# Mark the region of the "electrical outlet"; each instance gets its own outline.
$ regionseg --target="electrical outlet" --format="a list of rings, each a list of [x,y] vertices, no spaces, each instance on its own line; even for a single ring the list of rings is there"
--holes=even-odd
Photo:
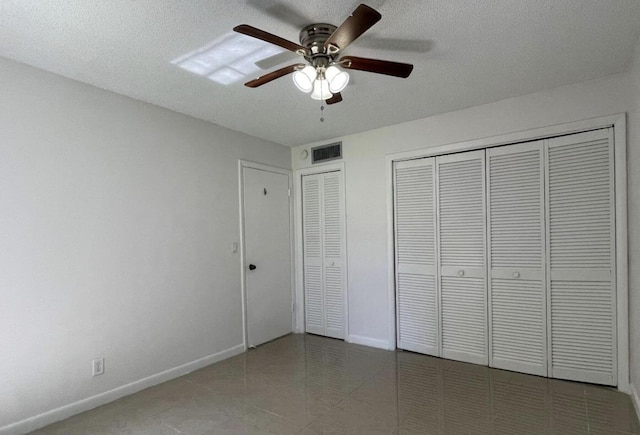
[[[94,377],[100,375],[104,374],[104,357],[100,357],[102,358],[97,358],[92,361],[92,374]]]

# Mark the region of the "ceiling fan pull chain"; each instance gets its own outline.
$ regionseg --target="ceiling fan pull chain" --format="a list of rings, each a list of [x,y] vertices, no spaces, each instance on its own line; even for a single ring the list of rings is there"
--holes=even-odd
[[[320,107],[321,114],[320,121],[321,123],[324,122],[323,112],[325,107],[324,106],[324,101],[323,99]]]

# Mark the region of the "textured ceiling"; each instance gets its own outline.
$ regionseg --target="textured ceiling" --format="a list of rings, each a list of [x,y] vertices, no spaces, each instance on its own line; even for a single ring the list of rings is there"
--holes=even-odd
[[[360,2],[354,1],[241,0],[237,1],[113,0],[0,0],[0,56],[15,60],[278,143],[291,146],[358,132],[549,88],[625,71],[640,33],[640,0],[371,0],[366,3],[380,11],[383,19],[344,52],[348,54],[412,63],[416,66],[410,78],[406,80],[352,70],[352,81],[342,94],[345,100],[324,110],[325,123],[320,123],[320,104],[296,89],[288,76],[256,89],[245,88],[241,82],[226,86],[177,68],[171,61],[224,35],[237,24],[246,23],[296,42],[300,26],[312,22],[326,22],[339,25]]]

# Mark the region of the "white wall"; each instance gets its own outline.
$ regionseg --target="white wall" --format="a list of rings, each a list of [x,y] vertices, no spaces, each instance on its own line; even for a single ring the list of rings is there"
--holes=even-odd
[[[238,158],[290,168],[290,149],[0,58],[0,433],[9,432],[8,425],[242,344],[239,256],[231,253],[231,243],[239,241],[237,166]],[[106,357],[106,374],[91,378],[91,359],[100,356]],[[11,430],[25,430],[27,424]]]
[[[397,125],[334,139],[343,141],[343,160],[345,164],[349,303],[349,334],[359,341],[386,343],[396,332],[390,326],[387,260],[387,213],[386,192],[387,186],[385,160],[387,154],[471,140],[625,112],[630,108],[630,79],[628,73],[582,83],[571,85]],[[310,166],[310,159],[300,161],[299,152],[318,144],[310,144],[292,149],[292,164],[295,169]],[[636,183],[631,194],[640,195],[640,187]],[[632,285],[636,300],[639,296],[635,290],[637,279]],[[640,237],[640,229],[634,228],[636,237]]]
[[[629,247],[630,293],[630,366],[631,382],[635,389],[635,404],[640,415],[640,399],[637,392],[640,387],[640,39],[637,45],[634,59],[630,73],[631,79],[631,109],[628,116],[628,166],[629,198]]]

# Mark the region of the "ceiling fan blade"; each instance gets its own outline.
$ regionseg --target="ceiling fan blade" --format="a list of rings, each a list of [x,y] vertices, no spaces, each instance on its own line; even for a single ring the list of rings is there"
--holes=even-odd
[[[339,50],[343,50],[356,39],[370,28],[381,19],[381,14],[372,8],[361,3],[356,9],[333,33],[324,43],[324,47],[330,51],[331,46],[337,47]]]
[[[326,100],[326,104],[329,105],[341,102],[343,99],[341,95],[341,93],[335,93],[331,98]]]
[[[254,63],[256,66],[263,70],[268,70],[282,64],[296,61],[297,55],[291,52],[287,51],[283,51],[283,52],[261,60]]]
[[[294,64],[282,68],[259,77],[246,83],[244,85],[251,88],[255,88],[265,84],[283,76],[292,73],[298,69],[302,68],[306,65],[302,64]]]
[[[273,44],[302,55],[308,55],[308,49],[300,45],[277,36],[249,25],[243,24],[235,27],[233,30],[239,33],[247,35]]]
[[[411,73],[413,69],[413,65],[409,64],[382,60],[357,57],[351,56],[343,57],[339,62],[340,66],[345,68],[370,72],[404,78],[407,78]]]

